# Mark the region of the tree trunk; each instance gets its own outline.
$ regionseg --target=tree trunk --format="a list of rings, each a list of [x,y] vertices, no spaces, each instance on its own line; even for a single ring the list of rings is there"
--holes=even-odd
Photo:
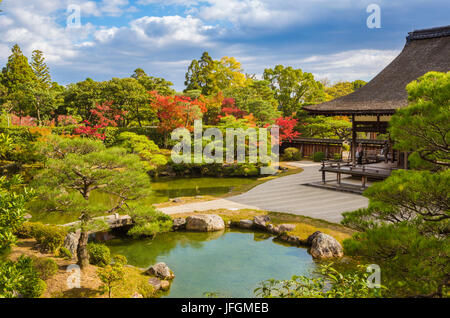
[[[86,268],[89,263],[89,255],[87,250],[88,236],[89,235],[87,231],[82,229],[81,232],[77,249],[77,253],[78,261],[77,263],[80,267],[82,269]]]

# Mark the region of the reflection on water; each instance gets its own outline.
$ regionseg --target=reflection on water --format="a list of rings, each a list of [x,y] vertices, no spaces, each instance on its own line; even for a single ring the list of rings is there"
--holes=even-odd
[[[271,278],[280,279],[288,279],[295,275],[309,275],[314,267],[314,263],[311,257],[304,248],[275,244],[272,237],[264,236],[260,233],[234,231],[206,233],[176,232],[161,234],[153,240],[147,239],[143,240],[115,239],[107,243],[113,254],[121,254],[126,256],[130,264],[142,268],[146,268],[158,262],[165,262],[174,272],[176,276],[174,280],[168,297],[202,297],[204,292],[214,292],[223,297],[254,297],[253,291],[261,281]]]
[[[170,198],[202,195],[219,195],[229,193],[234,187],[252,183],[256,179],[250,178],[216,178],[212,177],[196,178],[166,177],[151,180],[152,192],[150,196],[142,200],[142,204],[150,205],[156,203],[167,202]],[[78,216],[77,214],[55,212],[51,213],[42,213],[38,207],[34,213],[32,210],[33,221],[40,221],[46,223],[57,223],[62,224],[76,221]],[[118,201],[116,197],[106,194],[93,191],[90,198],[91,201],[101,203],[111,207]]]

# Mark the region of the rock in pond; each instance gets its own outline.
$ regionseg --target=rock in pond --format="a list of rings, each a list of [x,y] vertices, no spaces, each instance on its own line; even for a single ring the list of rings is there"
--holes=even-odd
[[[175,218],[173,221],[173,230],[177,231],[178,230],[182,230],[186,228],[186,220],[187,219],[179,217],[181,218]]]
[[[173,272],[170,269],[164,262],[160,262],[150,267],[147,272],[149,274],[157,277],[163,279],[173,279],[175,276]]]
[[[240,220],[238,224],[238,227],[241,228],[245,229],[249,229],[253,227],[253,221],[251,220]]]
[[[225,229],[225,224],[223,220],[219,215],[211,214],[205,215],[198,215],[188,216],[186,219],[186,230],[191,231],[202,231],[200,232],[218,231]]]
[[[168,290],[170,287],[170,282],[166,280],[161,280],[156,277],[151,277],[150,279],[149,277],[148,283],[153,287],[154,291],[163,290]],[[141,296],[140,298],[142,298]]]
[[[266,229],[267,224],[271,221],[270,217],[267,215],[258,215],[260,216],[255,216],[253,222],[255,227],[262,229]]]
[[[316,231],[307,238],[306,243],[309,246],[311,246],[313,241],[316,237],[319,234],[323,232],[317,231]]]
[[[153,287],[154,291],[157,291],[161,289],[161,280],[159,280],[159,279],[155,277],[151,277],[150,279],[149,277],[148,283]]]
[[[336,239],[329,235],[325,234],[321,232],[317,233],[312,234],[314,235],[313,239],[306,240],[312,242],[310,250],[310,254],[314,257],[312,258],[322,259],[339,257],[343,257],[343,249],[340,243]]]

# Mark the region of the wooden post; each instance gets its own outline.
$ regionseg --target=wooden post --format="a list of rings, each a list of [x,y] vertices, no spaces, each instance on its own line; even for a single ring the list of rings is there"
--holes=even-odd
[[[341,178],[340,167],[340,163],[338,163],[338,167],[337,180],[337,184],[340,185],[341,183]]]
[[[407,152],[403,152],[403,158],[404,156],[403,163],[403,167],[405,170],[408,169],[408,154]]]
[[[326,162],[322,161],[322,183],[324,184],[326,183],[325,172],[324,167],[325,169],[325,163]]]
[[[352,161],[353,165],[356,164],[356,160],[355,156],[356,152],[356,135],[357,135],[355,130],[356,128],[355,119],[355,115],[352,115],[352,138],[351,151]]]

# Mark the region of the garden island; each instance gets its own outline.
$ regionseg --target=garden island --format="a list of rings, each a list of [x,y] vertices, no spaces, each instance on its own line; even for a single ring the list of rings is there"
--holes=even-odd
[[[402,53],[368,83],[361,80],[331,84],[297,68],[280,65],[265,69],[261,79],[245,73],[234,57],[213,58],[206,52],[188,65],[184,92],[175,92],[170,81],[149,75],[140,67],[127,77],[101,81],[87,80],[63,86],[52,80],[44,52],[37,49],[27,58],[15,44],[0,75],[0,252],[0,297],[112,298],[205,297],[449,297],[450,144],[450,26],[410,32]],[[245,135],[235,149],[235,136],[228,138],[231,130],[260,132],[277,131],[278,136],[256,141]],[[171,132],[183,128],[187,140],[181,145]],[[270,160],[250,158],[253,150],[260,155],[263,148]],[[179,149],[188,149],[187,160],[179,160]],[[227,153],[232,160],[210,161]],[[195,122],[201,121],[200,138],[196,133]],[[200,159],[194,157],[195,148],[200,149]]]

